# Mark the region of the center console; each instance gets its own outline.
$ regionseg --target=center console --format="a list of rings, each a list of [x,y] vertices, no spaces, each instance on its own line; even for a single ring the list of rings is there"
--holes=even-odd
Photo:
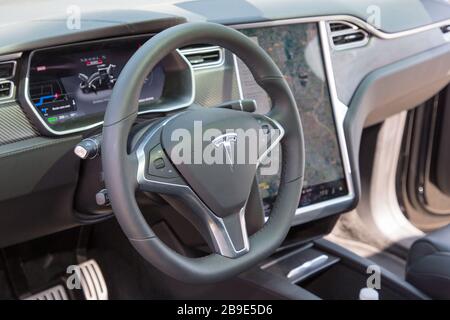
[[[323,239],[319,239],[308,243],[283,249],[278,252],[258,267],[242,275],[242,278],[274,294],[276,293],[287,299],[359,300],[361,289],[366,288],[368,284],[374,284],[379,300],[403,300],[407,299],[416,300],[428,299],[427,296],[399,277],[376,265],[369,260],[359,256],[335,244]]]

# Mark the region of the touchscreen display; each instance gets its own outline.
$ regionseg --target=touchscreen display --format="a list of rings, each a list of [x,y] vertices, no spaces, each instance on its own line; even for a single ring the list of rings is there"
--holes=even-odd
[[[295,97],[302,121],[305,140],[305,148],[306,156],[304,186],[299,206],[304,206],[338,197],[348,193],[341,157],[327,83],[323,63],[318,33],[317,24],[311,23],[247,29],[240,30],[263,48],[272,58],[284,75]],[[256,100],[259,112],[265,113],[270,110],[270,101],[266,93],[257,85],[249,71],[242,62],[238,61],[239,74],[243,98]],[[277,176],[259,176],[259,185],[264,197],[266,205],[270,206],[278,189],[279,175]]]
[[[34,52],[31,59],[29,79],[29,98],[34,106],[50,126],[56,126],[65,123],[95,117],[102,118],[115,83],[122,69],[133,54],[149,37],[134,38],[111,40],[66,46]],[[165,76],[163,69],[159,64],[147,77],[142,89],[139,102],[144,103],[159,99],[162,94]]]

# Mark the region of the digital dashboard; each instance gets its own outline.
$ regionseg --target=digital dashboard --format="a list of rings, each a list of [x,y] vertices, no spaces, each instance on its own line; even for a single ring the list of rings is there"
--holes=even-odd
[[[91,45],[76,45],[38,51],[33,54],[30,65],[29,84],[29,93],[31,101],[50,126],[57,126],[64,122],[74,121],[82,117],[90,117],[103,116],[116,80],[122,69],[131,56],[149,37],[140,37],[128,39],[104,41]],[[141,103],[154,101],[160,98],[163,90],[165,75],[160,64],[149,74],[144,84],[139,101]]]
[[[30,55],[28,73],[28,85],[25,91],[25,96],[32,109],[42,121],[43,125],[54,133],[65,133],[69,131],[81,131],[86,127],[101,123],[115,83],[121,71],[136,50],[150,38],[146,35],[102,40],[77,44],[65,45],[46,49],[36,50]],[[171,99],[175,106],[178,100],[190,100],[191,91],[187,86],[180,86],[177,93],[170,89],[179,81],[184,78],[182,73],[191,73],[187,62],[175,52],[172,56],[166,58],[155,67],[145,79],[139,99],[139,109],[141,114],[156,108],[158,101],[165,98],[165,105],[169,105]],[[168,78],[172,82],[166,85]],[[182,107],[185,103],[177,103]]]

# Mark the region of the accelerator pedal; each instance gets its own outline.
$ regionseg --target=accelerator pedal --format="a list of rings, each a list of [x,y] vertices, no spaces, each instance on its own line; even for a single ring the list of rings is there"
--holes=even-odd
[[[86,300],[108,300],[108,292],[105,280],[99,266],[95,260],[91,259],[78,265],[80,270],[79,274],[81,286],[83,292]]]

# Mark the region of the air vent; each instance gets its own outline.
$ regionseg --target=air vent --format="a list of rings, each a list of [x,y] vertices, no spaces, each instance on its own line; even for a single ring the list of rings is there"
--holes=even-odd
[[[331,22],[330,21],[329,26],[331,32],[335,32],[352,29],[354,30],[358,29],[357,27],[345,22]]]
[[[367,44],[369,40],[369,36],[367,32],[361,29],[357,26],[347,22],[337,21],[328,23],[330,40],[332,47],[337,50],[341,50],[359,47],[363,46]]]
[[[6,62],[0,62],[0,79],[9,79],[13,77],[14,76],[16,63],[15,61],[10,61]]]
[[[223,48],[217,46],[199,45],[187,47],[181,49],[181,53],[185,56],[190,63],[194,69],[211,68],[220,66],[223,64],[224,60]]]
[[[0,81],[0,101],[2,100],[6,100],[12,98],[13,94],[14,85],[13,84],[11,81]]]

